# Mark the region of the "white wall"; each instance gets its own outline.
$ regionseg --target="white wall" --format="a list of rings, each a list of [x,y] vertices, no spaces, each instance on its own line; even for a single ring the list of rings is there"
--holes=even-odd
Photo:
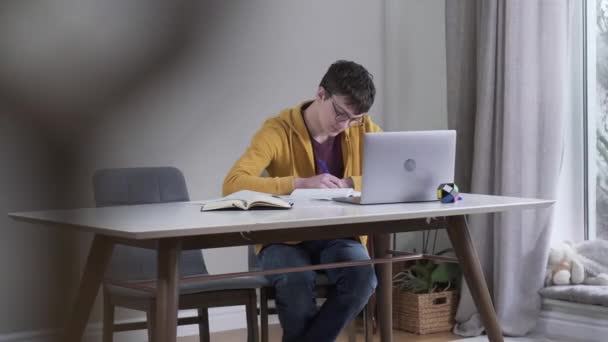
[[[447,128],[446,69],[445,30],[445,0],[386,0],[385,15],[385,95],[385,125],[387,130],[423,130]]]
[[[445,30],[445,0],[387,0],[385,8],[385,98],[384,129],[389,131],[447,129],[447,114]],[[397,238],[397,247],[402,250],[411,250],[415,248],[420,251],[422,247],[422,233],[400,233]],[[436,251],[451,246],[444,230],[438,232]]]
[[[68,190],[65,181],[68,175],[63,152],[47,135],[44,131],[32,123],[31,118],[10,113],[0,108],[0,194],[0,275],[0,341],[3,334],[21,331],[37,330],[57,326],[65,315],[66,302],[70,301],[78,265],[73,263],[74,255],[72,236],[63,232],[59,229],[24,223],[18,223],[8,218],[7,213],[28,210],[58,209],[65,208],[66,204],[61,195]]]

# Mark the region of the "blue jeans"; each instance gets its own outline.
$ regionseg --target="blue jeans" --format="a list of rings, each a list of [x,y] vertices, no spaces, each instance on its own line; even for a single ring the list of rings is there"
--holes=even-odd
[[[312,271],[272,275],[267,276],[275,288],[276,296],[276,306],[283,331],[283,342],[307,341],[322,342],[335,341],[340,332],[364,307],[377,285],[377,279],[372,265],[324,270],[331,284],[328,298],[320,309],[317,308],[314,292],[316,272]],[[369,260],[369,256],[364,246],[358,241],[351,239],[339,239],[335,240],[320,240],[303,242],[296,245],[272,244],[265,247],[258,256],[258,263],[264,269],[270,269],[357,260]]]

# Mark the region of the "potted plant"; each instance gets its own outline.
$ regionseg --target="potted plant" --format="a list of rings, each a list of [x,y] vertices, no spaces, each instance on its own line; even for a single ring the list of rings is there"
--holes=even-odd
[[[418,334],[425,334],[451,330],[453,326],[458,296],[457,290],[460,284],[461,275],[460,268],[457,263],[437,262],[433,260],[419,259],[413,265],[394,275],[393,280],[393,326],[398,329]],[[448,249],[435,254],[439,255],[447,253],[452,249]]]

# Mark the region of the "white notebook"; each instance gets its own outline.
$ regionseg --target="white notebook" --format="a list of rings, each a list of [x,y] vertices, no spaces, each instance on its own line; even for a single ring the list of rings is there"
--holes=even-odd
[[[334,189],[296,189],[288,196],[294,200],[301,199],[309,199],[326,200],[330,200],[337,197],[344,197],[359,196],[361,193],[351,188],[336,188]]]

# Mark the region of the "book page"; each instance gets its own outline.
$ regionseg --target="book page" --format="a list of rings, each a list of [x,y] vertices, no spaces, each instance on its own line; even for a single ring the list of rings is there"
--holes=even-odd
[[[247,205],[251,205],[253,203],[263,203],[274,204],[278,206],[282,206],[287,203],[283,200],[270,194],[259,192],[247,190],[241,190],[225,197],[222,199],[238,199],[243,201],[247,203]]]
[[[222,209],[237,208],[242,209],[246,209],[246,205],[243,201],[236,199],[222,199],[218,200],[209,201],[202,206],[202,211],[208,211]]]
[[[257,207],[262,207],[266,206],[268,207],[291,208],[291,203],[288,202],[282,199],[269,194],[246,190],[242,190],[222,198],[206,202],[203,206],[202,211],[221,209],[235,207],[246,210],[254,206]]]
[[[256,206],[269,206],[283,208],[290,208],[293,204],[288,201],[279,197],[275,197],[275,196],[263,193],[256,193],[252,198],[252,200],[247,202],[249,207]]]
[[[360,195],[360,193],[351,188],[337,188],[335,189],[295,189],[289,197],[293,199],[309,199],[330,200],[336,197],[347,197]]]

